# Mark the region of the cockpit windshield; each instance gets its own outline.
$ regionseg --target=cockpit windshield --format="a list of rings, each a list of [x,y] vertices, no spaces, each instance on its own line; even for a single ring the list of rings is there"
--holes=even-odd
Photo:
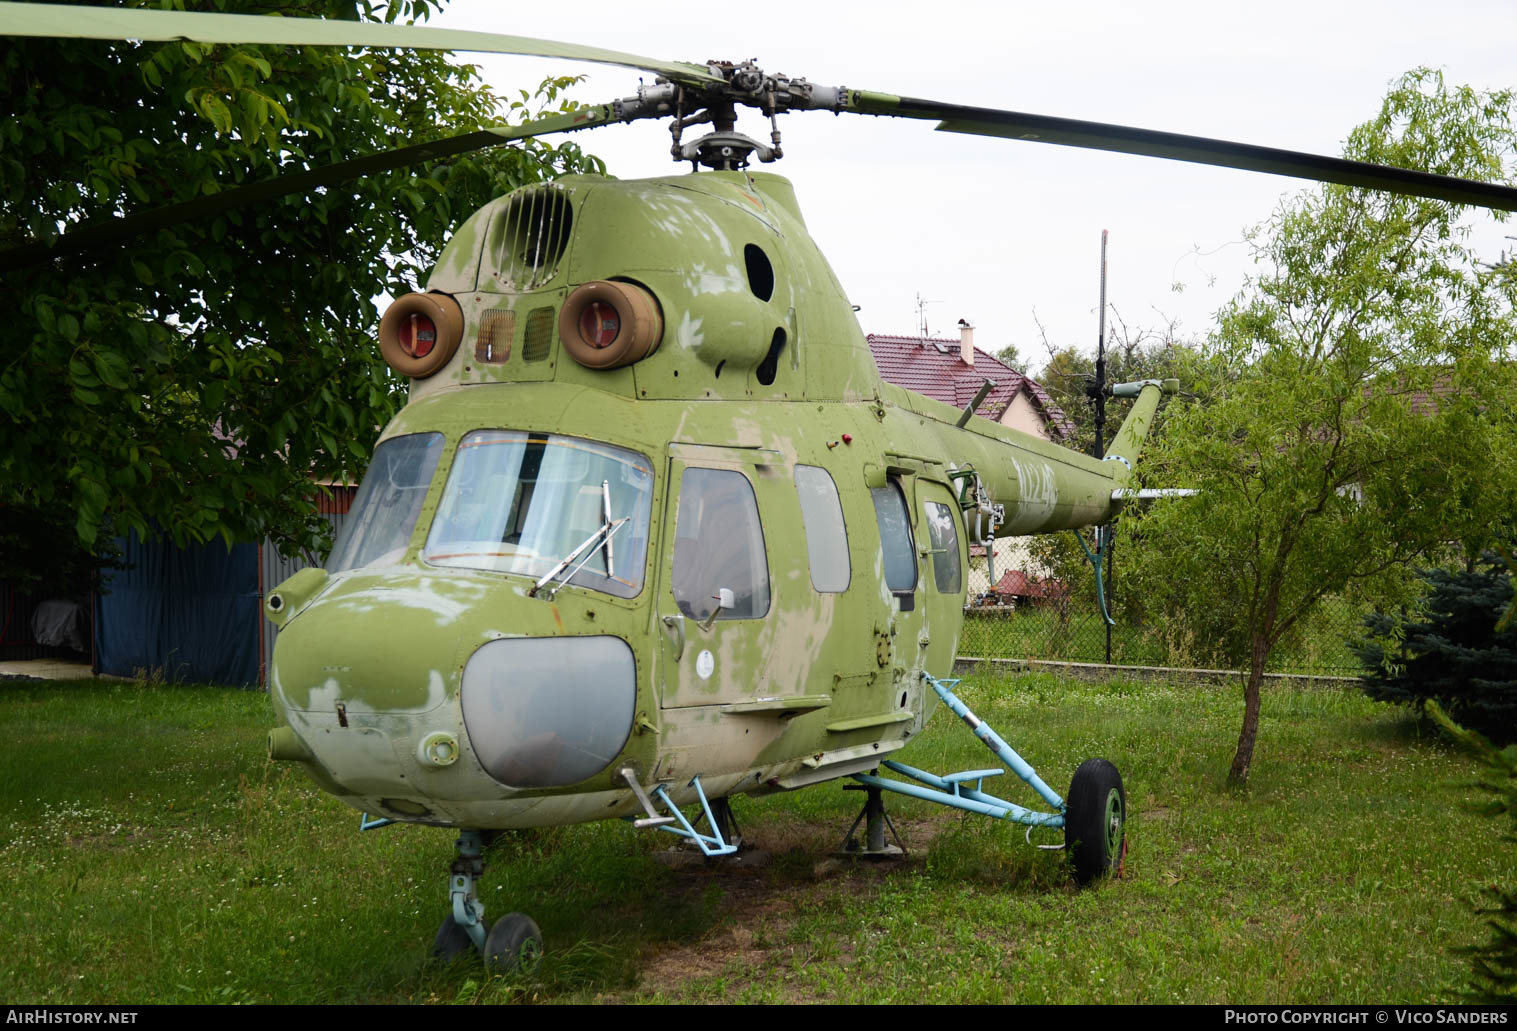
[[[390,438],[379,445],[348,515],[341,528],[326,566],[331,573],[359,567],[394,565],[404,557],[445,443],[442,433],[431,432]]]
[[[428,564],[490,570],[541,579],[608,523],[607,492],[609,491],[609,521],[628,520],[614,532],[614,548],[595,547],[568,582],[627,598],[640,593],[646,562],[652,494],[652,467],[644,456],[619,448],[560,435],[490,430],[471,433],[462,439],[421,558]],[[613,555],[608,576],[607,555]]]

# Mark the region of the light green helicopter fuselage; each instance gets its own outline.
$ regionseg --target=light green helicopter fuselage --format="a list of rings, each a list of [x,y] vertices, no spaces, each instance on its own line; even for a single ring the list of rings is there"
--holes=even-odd
[[[983,532],[985,499],[1004,507],[999,536],[1101,524],[1112,516],[1161,391],[1145,386],[1107,461],[1098,461],[976,416],[960,429],[961,411],[882,382],[846,295],[807,232],[788,182],[771,174],[714,172],[640,182],[574,176],[498,198],[458,229],[427,285],[457,301],[465,323],[461,346],[442,369],[413,383],[410,401],[388,427],[327,569],[302,571],[270,595],[270,615],[280,627],[269,684],[283,726],[270,737],[275,756],[299,761],[319,784],[356,808],[395,819],[484,829],[544,825],[632,815],[640,809],[623,770],[688,802],[695,776],[708,797],[799,787],[870,769],[918,735],[937,700],[920,675],[948,676],[963,622],[969,545]],[[575,288],[597,281],[634,284],[656,299],[662,329],[649,355],[617,368],[587,368],[562,343],[559,314]]]

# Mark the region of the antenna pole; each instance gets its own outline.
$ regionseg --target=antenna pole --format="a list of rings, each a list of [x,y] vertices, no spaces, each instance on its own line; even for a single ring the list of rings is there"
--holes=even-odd
[[[1100,306],[1098,320],[1098,351],[1095,368],[1095,429],[1094,456],[1101,459],[1104,455],[1105,408],[1106,387],[1104,345],[1106,321],[1107,244],[1109,231],[1103,229],[1101,237]],[[1101,587],[1107,596],[1103,599],[1103,611],[1110,613],[1111,595],[1113,526],[1109,525],[1096,529],[1104,546],[1107,571]],[[1109,617],[1105,621],[1105,662],[1110,665],[1112,653],[1112,625]]]
[[[1095,408],[1095,440],[1092,454],[1099,459],[1104,457],[1105,401],[1105,367],[1104,346],[1106,314],[1107,248],[1108,231],[1103,229],[1101,239],[1100,286],[1100,303],[1098,319],[1098,349],[1095,367],[1095,379],[1093,397]]]

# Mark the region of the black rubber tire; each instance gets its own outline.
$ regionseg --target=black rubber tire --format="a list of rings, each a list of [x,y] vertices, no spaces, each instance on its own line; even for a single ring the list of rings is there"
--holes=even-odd
[[[1067,797],[1066,823],[1066,848],[1078,883],[1084,885],[1108,876],[1119,875],[1126,849],[1125,826],[1127,812],[1122,781],[1116,766],[1104,758],[1087,759],[1074,773]]]
[[[541,934],[535,922],[529,917],[520,913],[508,913],[497,920],[490,930],[484,950],[486,966],[493,971],[503,973],[531,973],[541,960],[543,945]]]
[[[467,932],[450,914],[443,921],[435,935],[431,953],[432,961],[441,964],[448,964],[475,948]]]

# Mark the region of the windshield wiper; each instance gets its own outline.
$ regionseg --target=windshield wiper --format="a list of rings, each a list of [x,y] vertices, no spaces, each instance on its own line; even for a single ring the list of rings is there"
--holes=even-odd
[[[536,597],[541,589],[549,584],[583,554],[577,566],[563,577],[565,584],[574,577],[594,553],[595,546],[603,546],[607,569],[607,577],[613,576],[611,538],[620,527],[629,521],[630,516],[612,520],[610,508],[609,483],[603,479],[603,524],[557,564],[528,591],[528,597]],[[551,599],[556,592],[556,587],[549,590],[546,597]]]

